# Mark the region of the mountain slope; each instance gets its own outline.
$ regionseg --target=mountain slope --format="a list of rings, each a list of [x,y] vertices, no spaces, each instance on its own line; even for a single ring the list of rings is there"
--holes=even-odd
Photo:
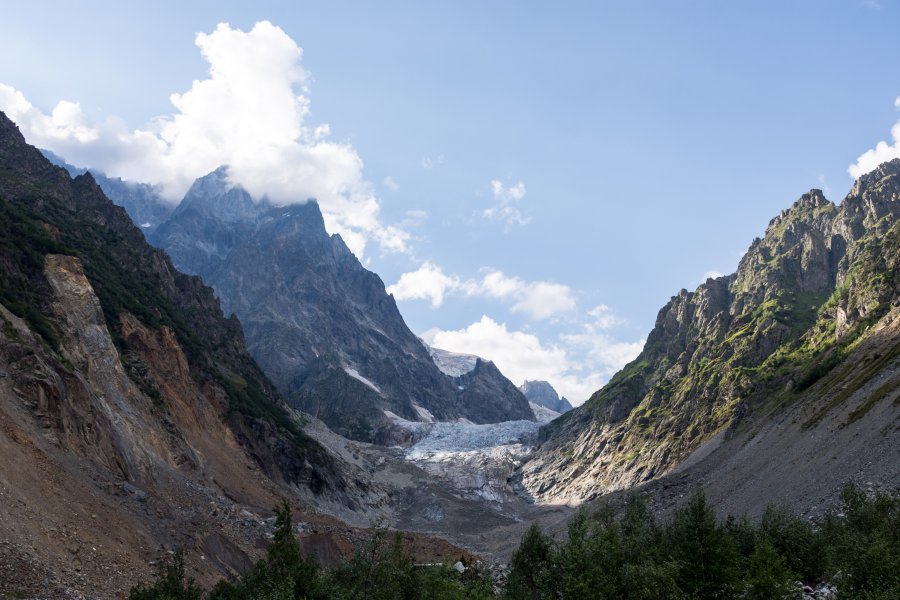
[[[896,479],[897,437],[900,337],[896,315],[900,294],[900,160],[892,161],[860,179],[839,207],[826,200],[819,190],[813,190],[771,221],[764,237],[753,242],[734,275],[708,280],[694,292],[680,291],[660,312],[643,352],[582,406],[551,423],[544,431],[545,442],[521,475],[525,488],[537,498],[585,499],[663,476],[691,456],[696,463],[725,441],[739,439],[748,443],[747,433],[795,410],[805,419],[778,443],[783,450],[803,443],[807,436],[850,427],[874,446],[882,446],[886,435],[895,451],[863,472]],[[792,471],[798,478],[813,477],[799,462]],[[740,444],[728,443],[729,452],[752,452]],[[825,453],[827,442],[821,438],[819,451]]]
[[[174,208],[171,204],[163,200],[158,188],[150,184],[125,181],[120,178],[109,177],[95,169],[89,171],[106,196],[116,204],[123,207],[134,223],[148,235],[164,221],[168,218]],[[53,164],[64,168],[73,178],[88,173],[88,169],[79,168],[69,164],[61,157],[48,150],[41,150],[42,154]]]
[[[89,173],[72,179],[26,143],[14,124],[0,112],[0,453],[0,489],[5,516],[0,521],[2,587],[53,598],[61,589],[112,594],[126,592],[136,575],[146,576],[160,548],[187,547],[193,554],[194,574],[208,582],[248,564],[260,533],[244,526],[240,511],[267,511],[282,495],[353,506],[369,497],[364,484],[344,474],[352,472],[309,437],[246,350],[239,322],[224,317],[212,292],[196,278],[178,273],[164,253],[150,246],[122,209],[107,200]],[[7,588],[9,582],[33,584],[33,588]]]
[[[514,388],[469,386],[464,389],[438,369],[424,344],[410,332],[379,277],[365,269],[337,235],[328,236],[316,202],[280,207],[254,202],[242,188],[229,185],[224,167],[197,181],[169,219],[151,237],[152,242],[167,251],[180,269],[199,275],[216,290],[226,312],[234,312],[244,325],[249,349],[291,404],[317,417],[343,435],[366,441],[393,442],[396,431],[385,410],[408,420],[420,420],[423,409],[439,420],[467,419],[476,422],[535,418],[526,400]]]

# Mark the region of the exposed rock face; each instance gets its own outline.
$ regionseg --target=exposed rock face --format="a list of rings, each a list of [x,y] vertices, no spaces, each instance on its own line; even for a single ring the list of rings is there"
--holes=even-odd
[[[215,289],[226,312],[234,312],[242,322],[250,351],[291,404],[323,420],[338,432],[356,439],[394,443],[395,430],[385,410],[409,420],[420,420],[422,407],[437,420],[468,419],[476,423],[535,418],[525,398],[502,383],[496,368],[485,366],[463,386],[438,370],[425,345],[410,332],[379,277],[363,268],[338,235],[328,236],[318,206],[314,201],[280,208],[252,200],[244,189],[229,185],[224,167],[197,181],[168,221],[152,234],[151,241],[168,252],[178,268],[199,275]]]
[[[237,518],[241,510],[267,511],[283,496],[352,507],[384,500],[347,466],[304,433],[295,413],[288,409],[246,350],[238,321],[224,317],[212,292],[199,279],[178,273],[163,252],[150,247],[122,209],[107,200],[89,173],[72,179],[25,143],[17,128],[0,112],[0,422],[0,501],[4,515],[0,522],[0,582],[4,591],[60,598],[63,590],[111,597],[124,594],[138,577],[147,577],[160,548],[185,547],[197,577],[208,584],[258,553],[258,533]],[[18,559],[13,568],[40,565],[20,573],[9,570],[8,550]],[[227,557],[199,558],[204,546]]]
[[[699,448],[710,451],[710,444],[763,420],[788,403],[810,401],[834,390],[823,388],[825,379],[846,388],[823,414],[846,407],[844,403],[867,382],[850,374],[854,365],[864,364],[864,357],[853,352],[900,301],[900,160],[894,160],[860,179],[839,207],[814,189],[771,221],[764,237],[753,242],[734,275],[708,280],[693,292],[682,290],[661,309],[642,353],[584,405],[549,424],[543,432],[546,439],[536,458],[523,468],[524,487],[537,498],[585,499],[662,476]],[[877,369],[865,368],[872,375],[890,373],[889,384],[896,385],[897,344],[884,337]],[[871,402],[889,403],[890,394],[882,394]],[[861,419],[872,406],[862,407]],[[890,411],[896,416],[898,403]]]
[[[557,413],[562,414],[573,409],[566,397],[560,398],[555,390],[549,382],[539,380],[533,381],[526,380],[519,389],[529,401],[551,410]]]
[[[478,358],[472,370],[452,380],[459,391],[459,400],[465,414],[477,415],[480,420],[469,419],[474,422],[487,423],[526,419],[536,420],[527,400],[521,393],[497,368],[493,362]],[[522,408],[527,406],[527,412]]]
[[[104,193],[118,205],[123,207],[136,225],[149,236],[174,210],[174,205],[164,200],[158,188],[149,184],[125,181],[120,178],[113,178],[92,169],[91,174]],[[73,178],[85,174],[88,170],[70,165],[62,158],[48,150],[40,150],[52,164],[65,168]]]

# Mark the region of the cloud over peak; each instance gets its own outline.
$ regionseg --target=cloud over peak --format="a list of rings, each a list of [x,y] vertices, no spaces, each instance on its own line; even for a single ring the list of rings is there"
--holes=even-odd
[[[879,141],[874,148],[870,149],[858,157],[856,162],[848,167],[849,174],[855,179],[873,170],[883,163],[896,158],[900,158],[900,122],[898,122],[891,128],[892,144],[885,141]],[[900,97],[897,97],[894,102],[895,107],[900,109]]]
[[[263,20],[246,32],[221,22],[212,33],[198,33],[194,41],[210,68],[207,78],[194,81],[189,91],[171,94],[172,114],[154,118],[144,129],[131,130],[120,120],[112,117],[98,123],[91,123],[76,102],[60,101],[49,115],[30,104],[21,92],[0,83],[0,107],[19,125],[29,142],[50,149],[75,165],[95,168],[122,179],[159,184],[166,198],[177,203],[195,179],[225,164],[233,183],[243,186],[252,196],[283,205],[317,198],[329,231],[340,234],[355,253],[361,256],[368,241],[373,240],[385,251],[405,251],[410,235],[400,227],[382,225],[373,186],[363,178],[363,162],[352,146],[328,140],[328,124],[309,124],[309,75],[301,63],[303,50],[283,29]]]

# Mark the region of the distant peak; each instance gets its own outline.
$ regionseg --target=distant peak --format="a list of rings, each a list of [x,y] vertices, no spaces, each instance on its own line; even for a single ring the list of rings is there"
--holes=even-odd
[[[184,212],[190,209],[226,222],[247,221],[252,221],[256,219],[266,205],[262,202],[255,202],[248,192],[240,185],[232,183],[229,178],[229,167],[221,166],[208,174],[195,180],[177,209],[176,213]]]
[[[542,380],[526,380],[519,389],[527,396],[529,393],[534,394],[541,394],[550,397],[551,395],[554,399],[558,399],[558,394],[551,384],[549,382]]]
[[[236,186],[229,181],[229,170],[228,166],[223,165],[211,172],[195,180],[189,189],[185,197],[212,197],[222,195],[233,188],[241,186]]]
[[[529,401],[561,414],[573,408],[566,398],[560,398],[557,392],[549,382],[541,380],[537,380],[531,381],[527,380],[518,388]]]

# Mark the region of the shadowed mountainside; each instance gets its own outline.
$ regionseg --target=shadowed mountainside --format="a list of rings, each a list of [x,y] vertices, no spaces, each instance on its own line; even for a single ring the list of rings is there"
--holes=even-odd
[[[461,384],[438,369],[424,344],[408,328],[379,277],[364,268],[338,235],[328,235],[318,205],[313,201],[278,208],[252,199],[246,191],[227,182],[227,169],[222,168],[196,181],[170,218],[153,233],[151,241],[168,252],[178,268],[200,276],[216,290],[226,312],[234,312],[243,323],[250,351],[292,405],[321,419],[338,433],[358,440],[392,443],[404,434],[394,426],[386,411],[405,419],[450,421],[462,418],[478,423],[535,418],[526,399],[492,365],[476,369],[479,380]]]

